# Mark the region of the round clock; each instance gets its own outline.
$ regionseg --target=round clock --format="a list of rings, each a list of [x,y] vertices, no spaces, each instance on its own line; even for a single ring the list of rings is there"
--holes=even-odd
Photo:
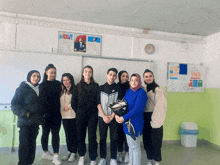
[[[148,54],[153,54],[155,50],[154,46],[151,44],[147,44],[145,47],[145,52]]]

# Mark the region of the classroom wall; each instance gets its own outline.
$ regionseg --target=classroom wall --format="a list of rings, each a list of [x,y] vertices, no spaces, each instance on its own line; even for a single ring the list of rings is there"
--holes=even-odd
[[[51,53],[57,54],[58,38],[58,31],[63,31],[78,32],[101,35],[102,37],[102,50],[101,55],[104,57],[129,58],[149,60],[153,60],[156,82],[162,86],[166,86],[166,68],[167,62],[193,63],[198,64],[202,63],[209,68],[208,73],[212,75],[217,75],[216,67],[219,62],[218,54],[219,52],[217,43],[220,33],[206,38],[198,36],[194,36],[179,34],[174,34],[159,32],[149,31],[149,34],[142,34],[142,29],[136,29],[94,24],[66,21],[44,18],[33,17],[20,15],[15,19],[12,13],[9,18],[5,16],[0,23],[0,53],[5,49],[12,51],[39,52]],[[199,139],[204,139],[215,144],[220,146],[220,142],[217,137],[220,133],[217,126],[219,125],[219,104],[220,92],[216,89],[220,80],[215,78],[207,79],[207,87],[204,93],[175,93],[167,92],[167,98],[168,106],[166,118],[164,125],[164,140],[180,140],[178,132],[181,122],[186,121],[190,121],[194,122],[198,125],[200,133],[198,136]],[[13,118],[11,111],[0,111],[0,147],[11,147],[12,133],[11,135]],[[144,51],[144,46],[149,43],[154,44],[155,48],[155,53],[151,55],[147,55]],[[65,143],[63,129],[60,134],[62,143]],[[16,142],[15,146],[18,146],[18,132],[16,132]],[[39,136],[36,144],[40,145]],[[50,52],[52,46],[54,52]],[[80,55],[76,53],[72,55]],[[5,55],[0,54],[0,57]]]

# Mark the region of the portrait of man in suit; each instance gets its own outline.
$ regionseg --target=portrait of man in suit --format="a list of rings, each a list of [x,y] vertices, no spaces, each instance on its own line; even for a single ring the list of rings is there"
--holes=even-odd
[[[84,40],[82,39],[84,38],[79,38],[78,41],[77,40],[74,44],[74,51],[86,52],[86,45]]]

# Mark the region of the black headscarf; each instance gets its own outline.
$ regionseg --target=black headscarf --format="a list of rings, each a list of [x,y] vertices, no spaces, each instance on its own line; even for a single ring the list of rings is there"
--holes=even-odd
[[[124,96],[126,92],[130,87],[129,81],[127,81],[127,82],[122,84],[121,81],[121,76],[123,73],[127,73],[128,75],[127,71],[122,70],[122,72],[121,70],[118,74],[118,78],[119,80],[118,84],[121,88],[123,94]]]
[[[40,74],[39,71],[35,70],[31,70],[28,74],[27,76],[27,80],[30,84],[31,82],[30,77],[31,79],[32,74],[36,72],[37,74],[38,72],[40,76]],[[39,84],[37,83],[35,86],[37,86]],[[40,78],[41,80],[41,77]],[[40,83],[40,80],[39,81]]]

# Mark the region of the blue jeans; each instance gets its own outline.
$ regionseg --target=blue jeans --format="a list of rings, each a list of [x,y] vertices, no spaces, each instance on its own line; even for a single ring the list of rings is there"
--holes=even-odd
[[[136,140],[133,140],[130,135],[128,135],[126,134],[127,141],[129,148],[129,155],[130,165],[141,165],[141,156],[140,141],[140,134],[137,138],[136,136]]]

